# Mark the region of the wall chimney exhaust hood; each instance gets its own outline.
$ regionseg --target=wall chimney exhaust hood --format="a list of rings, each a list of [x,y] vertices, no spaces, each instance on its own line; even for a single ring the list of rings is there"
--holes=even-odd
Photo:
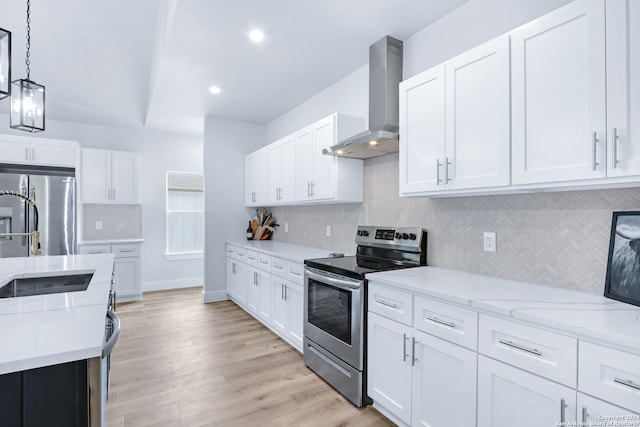
[[[369,130],[360,133],[340,142],[332,147],[322,150],[324,154],[363,159],[385,155],[399,151],[399,84],[402,80],[403,50],[403,42],[389,36],[386,36],[369,47]]]

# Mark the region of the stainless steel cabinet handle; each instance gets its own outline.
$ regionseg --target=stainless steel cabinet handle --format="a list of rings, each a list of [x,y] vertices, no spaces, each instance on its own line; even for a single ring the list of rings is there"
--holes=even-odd
[[[407,361],[406,360],[407,355],[406,350],[406,342],[407,338],[406,333],[403,333],[403,362]]]
[[[314,194],[314,185],[315,185],[313,181],[311,181],[310,184],[310,195],[313,196]]]
[[[512,341],[500,340],[498,342],[504,345],[518,349],[535,355],[540,356],[542,355],[542,352],[534,348],[531,348],[514,343]]]
[[[375,302],[377,302],[382,305],[396,309],[399,307],[395,304],[386,302],[385,300],[379,300]]]
[[[25,160],[29,160],[29,149],[25,147]]]
[[[32,148],[31,151],[31,160],[34,161],[35,161],[35,148]]]
[[[117,315],[112,311],[108,310],[106,314],[111,321],[113,326],[111,337],[108,340],[104,345],[102,349],[102,358],[106,357],[112,350],[118,340],[120,334],[121,328],[120,321]]]
[[[562,424],[560,425],[564,425],[566,416],[566,403],[564,397],[562,400],[561,398],[561,404],[560,421]]]
[[[310,188],[311,184],[309,181],[307,184],[307,194],[309,198],[311,195],[311,190]]]
[[[640,385],[636,384],[632,381],[631,380],[627,380],[616,378],[614,378],[614,382],[625,386],[630,387],[637,390],[640,390]]]
[[[232,273],[235,274],[236,274],[236,264],[234,263],[230,264],[232,265]]]
[[[592,147],[593,151],[592,156],[593,154],[592,169],[594,171],[596,171],[599,164],[597,161],[597,145],[598,141],[597,132],[593,132],[592,139]]]
[[[288,300],[287,289],[288,287],[285,283],[284,288],[284,300],[286,301]]]
[[[449,166],[453,164],[450,162],[448,157],[446,157],[445,160],[445,175],[446,183],[448,183],[452,180],[451,179],[449,176]]]
[[[415,351],[415,346],[417,342],[418,341],[414,338],[412,338],[412,366],[415,366],[415,362],[419,359],[416,358]]]
[[[439,319],[436,317],[427,317],[427,320],[437,323],[447,326],[451,328],[455,328],[456,326],[456,324],[451,322],[447,322]]]
[[[583,407],[582,410],[582,420],[581,420],[584,425],[586,425],[588,414],[587,408],[585,407]]]
[[[442,164],[440,163],[440,159],[436,159],[436,181],[436,185],[441,185],[439,184],[443,181],[440,178],[440,167]]]
[[[612,168],[615,169],[618,167],[619,160],[618,159],[617,148],[619,136],[618,135],[617,128],[613,127],[615,128],[612,128]]]
[[[135,251],[134,249],[122,249],[117,251],[120,253],[131,253]]]
[[[284,300],[284,284],[281,284],[281,300]]]
[[[112,191],[113,197],[114,202],[116,199],[116,189],[113,189]]]

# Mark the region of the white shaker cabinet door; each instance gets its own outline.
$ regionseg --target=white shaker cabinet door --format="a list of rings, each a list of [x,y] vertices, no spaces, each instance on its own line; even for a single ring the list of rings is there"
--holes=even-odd
[[[112,201],[116,203],[138,203],[139,197],[139,179],[140,157],[139,153],[134,152],[114,151],[111,153],[112,159]]]
[[[83,148],[81,156],[82,160],[82,201],[85,203],[111,203],[111,184],[111,151],[107,150]]]
[[[640,174],[640,3],[636,0],[608,0],[606,4],[607,34],[607,112],[608,142],[607,163],[608,176],[624,176]]]
[[[374,407],[391,414],[409,426],[411,422],[412,386],[412,353],[411,348],[412,328],[370,312],[368,318],[367,348],[368,366],[367,392],[374,402]]]
[[[640,425],[640,414],[631,411],[601,400],[589,396],[579,392],[577,394],[577,421],[583,423],[578,425],[588,426],[591,425],[595,426],[599,423],[608,422],[611,424],[601,424],[604,425],[615,425],[616,421],[620,425]]]
[[[289,340],[298,351],[302,351],[303,345],[303,311],[304,307],[303,300],[303,286],[289,282],[285,282],[284,296],[287,310],[288,322],[287,335]]]
[[[332,155],[326,155],[322,154],[322,149],[330,147],[336,143],[336,116],[332,115],[318,122],[313,125],[313,177],[311,187],[311,195],[314,200],[328,199],[335,198],[336,194],[336,167],[337,157]]]
[[[281,140],[280,147],[282,167],[281,174],[281,182],[279,196],[279,203],[288,203],[295,200],[296,172],[296,142],[294,135],[290,135]]]
[[[509,36],[505,35],[473,49],[446,62],[446,135],[445,178],[447,190],[503,186],[510,185],[510,74]]]
[[[414,341],[412,345],[414,352],[412,418],[412,426],[447,427],[462,427],[475,426],[476,420],[476,388],[477,354],[472,351],[424,333],[414,330]]]
[[[313,139],[311,126],[310,126],[295,133],[295,142],[297,146],[296,179],[296,200],[303,201],[311,199],[311,186],[313,179]]]
[[[267,177],[266,202],[269,204],[278,204],[280,200],[280,189],[282,186],[282,181],[283,167],[281,147],[281,142],[277,141],[267,146]]]
[[[77,144],[71,141],[33,138],[31,144],[31,159],[34,164],[38,164],[65,167],[75,167],[77,156]]]
[[[559,426],[563,422],[575,421],[576,411],[576,392],[572,389],[494,360],[481,355],[478,358],[478,427],[512,427],[516,425],[520,427],[550,427]]]
[[[400,83],[400,103],[399,107],[400,129],[399,154],[399,177],[400,195],[406,195],[444,189],[445,159],[445,78],[444,65],[440,65]]]
[[[0,162],[7,163],[12,163],[25,164],[30,163],[31,154],[30,149],[30,143],[29,139],[23,137],[23,138],[14,137],[6,135],[0,135]]]
[[[512,47],[512,130],[513,184],[524,184],[578,180],[606,177],[605,98],[605,29],[604,0],[578,0],[510,32]]]

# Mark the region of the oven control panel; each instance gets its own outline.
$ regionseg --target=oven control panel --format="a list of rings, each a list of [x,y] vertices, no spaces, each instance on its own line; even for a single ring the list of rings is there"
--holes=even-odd
[[[423,239],[426,239],[427,230],[422,228],[400,227],[386,227],[364,226],[358,226],[356,233],[355,242],[359,245],[378,246],[394,248],[399,246],[421,248]]]

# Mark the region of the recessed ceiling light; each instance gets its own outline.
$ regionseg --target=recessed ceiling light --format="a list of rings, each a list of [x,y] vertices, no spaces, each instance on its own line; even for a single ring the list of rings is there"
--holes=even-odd
[[[377,145],[377,141],[375,140],[371,140],[370,142],[369,140],[369,145],[373,146]]]
[[[220,87],[216,86],[212,86],[209,88],[209,92],[212,94],[219,94],[221,91]]]
[[[259,30],[252,30],[249,34],[250,39],[255,42],[260,42],[264,40],[264,36],[265,37],[263,32]]]

